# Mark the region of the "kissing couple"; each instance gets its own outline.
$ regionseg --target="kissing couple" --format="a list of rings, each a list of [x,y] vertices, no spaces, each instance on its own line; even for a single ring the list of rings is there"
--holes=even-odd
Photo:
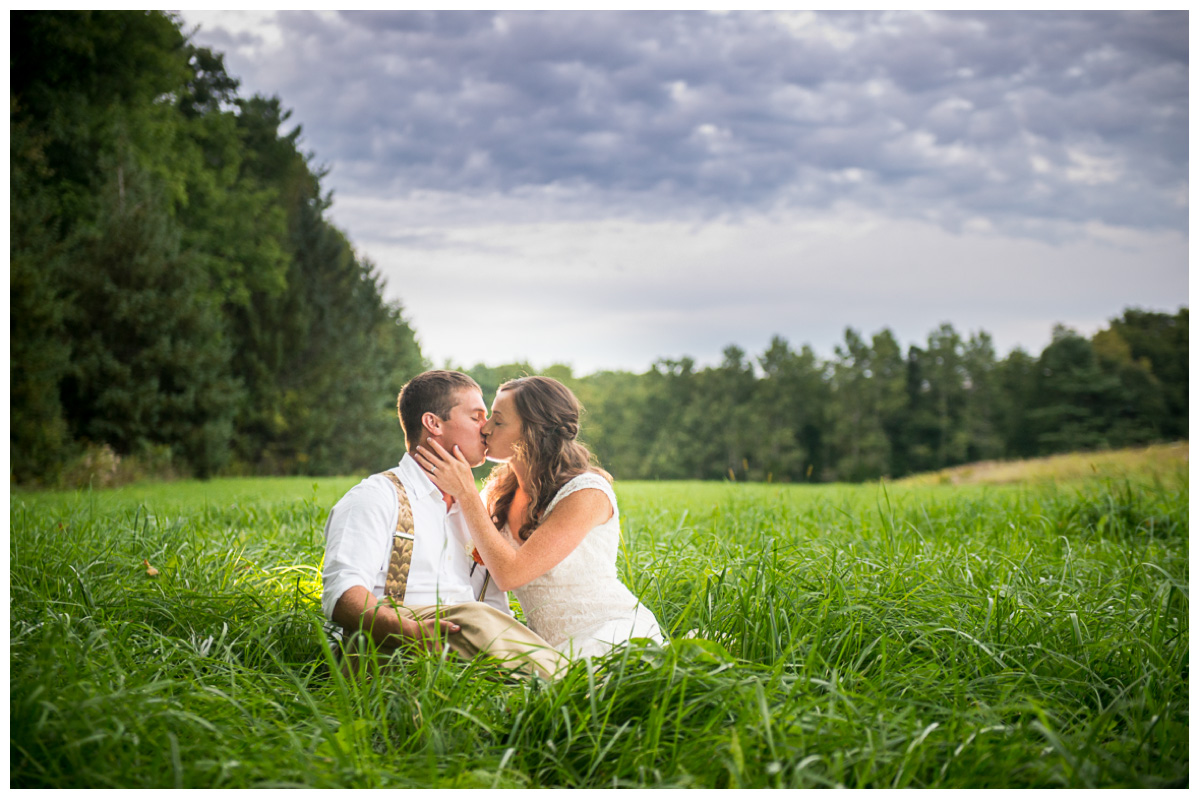
[[[554,678],[573,658],[602,655],[635,637],[664,642],[656,617],[618,579],[616,565],[620,535],[618,506],[610,475],[594,465],[590,451],[578,441],[580,403],[568,388],[552,378],[531,375],[506,382],[497,390],[490,418],[479,385],[464,373],[435,369],[414,377],[400,391],[397,405],[407,451],[396,467],[363,480],[334,505],[326,525],[322,601],[323,614],[343,631],[344,669],[352,672],[371,647],[383,658],[406,642],[440,652],[445,648],[469,659],[483,652],[518,671]],[[480,494],[470,470],[486,460],[497,462]],[[529,627],[514,619],[507,591],[514,591]]]

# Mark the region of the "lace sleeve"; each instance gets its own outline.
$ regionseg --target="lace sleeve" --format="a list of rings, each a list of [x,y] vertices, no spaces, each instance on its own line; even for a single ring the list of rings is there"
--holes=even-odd
[[[616,496],[611,484],[602,476],[596,473],[589,472],[580,475],[567,482],[557,493],[547,508],[545,514],[549,515],[560,501],[574,492],[586,489],[598,489],[604,492],[611,504],[614,516],[618,516],[618,509]]]

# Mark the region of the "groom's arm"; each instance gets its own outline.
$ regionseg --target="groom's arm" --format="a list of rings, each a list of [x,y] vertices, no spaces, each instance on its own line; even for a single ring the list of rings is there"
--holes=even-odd
[[[364,586],[355,586],[344,592],[335,604],[331,620],[347,631],[362,630],[370,636],[378,647],[395,648],[407,640],[417,641],[432,650],[441,650],[441,640],[446,634],[457,632],[460,627],[449,620],[443,619],[418,620],[400,617],[389,603],[380,601]]]
[[[390,557],[392,544],[391,531],[395,531],[397,508],[394,489],[384,480],[367,479],[353,489],[332,508],[325,529],[326,548],[322,572],[322,607],[326,616],[347,631],[361,630],[369,634],[378,646],[394,648],[406,639],[418,641],[430,648],[439,648],[437,641],[444,633],[456,631],[458,626],[445,620],[438,624],[400,617],[390,603],[375,596],[372,589]]]

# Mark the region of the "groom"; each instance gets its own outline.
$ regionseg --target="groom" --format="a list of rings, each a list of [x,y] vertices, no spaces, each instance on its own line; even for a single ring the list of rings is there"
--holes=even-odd
[[[470,531],[457,503],[441,493],[407,452],[396,467],[363,480],[332,508],[325,530],[322,607],[326,616],[345,631],[346,668],[353,670],[366,647],[360,636],[369,636],[384,657],[406,642],[440,652],[444,646],[469,659],[482,651],[512,667],[552,678],[564,663],[560,654],[511,616],[507,595],[486,580],[484,568],[473,561]],[[466,374],[437,369],[416,376],[403,387],[398,398],[398,411],[409,453],[432,439],[448,450],[457,445],[474,467],[484,462],[485,444],[481,432],[488,416],[479,385]]]

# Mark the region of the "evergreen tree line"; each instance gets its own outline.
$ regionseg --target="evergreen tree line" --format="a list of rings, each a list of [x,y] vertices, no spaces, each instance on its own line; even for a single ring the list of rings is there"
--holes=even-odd
[[[398,305],[383,301],[378,274],[325,217],[331,198],[321,188],[323,173],[299,147],[300,127],[281,133],[289,115],[277,98],[241,97],[219,54],[196,46],[182,34],[178,18],[159,12],[79,11],[10,14],[10,283],[11,477],[21,483],[55,483],[81,452],[98,448],[184,474],[355,472],[392,460],[396,437],[395,388],[427,365]]]
[[[759,481],[858,481],[923,472],[980,460],[1024,458],[1063,452],[1139,445],[1188,437],[1188,311],[1183,307],[1175,314],[1129,309],[1089,340],[1062,326],[1055,327],[1050,344],[1036,358],[1019,348],[999,360],[989,335],[981,331],[965,338],[947,324],[930,333],[924,345],[903,348],[886,327],[868,339],[848,328],[832,359],[819,359],[807,344],[797,352],[780,336],[753,362],[738,346],[727,347],[721,365],[698,369],[692,359],[660,360],[647,373],[605,372],[577,378],[561,364],[540,372],[569,384],[587,409],[580,434],[613,475],[627,479],[729,479]],[[489,399],[502,381],[535,371],[527,363],[469,369]]]

